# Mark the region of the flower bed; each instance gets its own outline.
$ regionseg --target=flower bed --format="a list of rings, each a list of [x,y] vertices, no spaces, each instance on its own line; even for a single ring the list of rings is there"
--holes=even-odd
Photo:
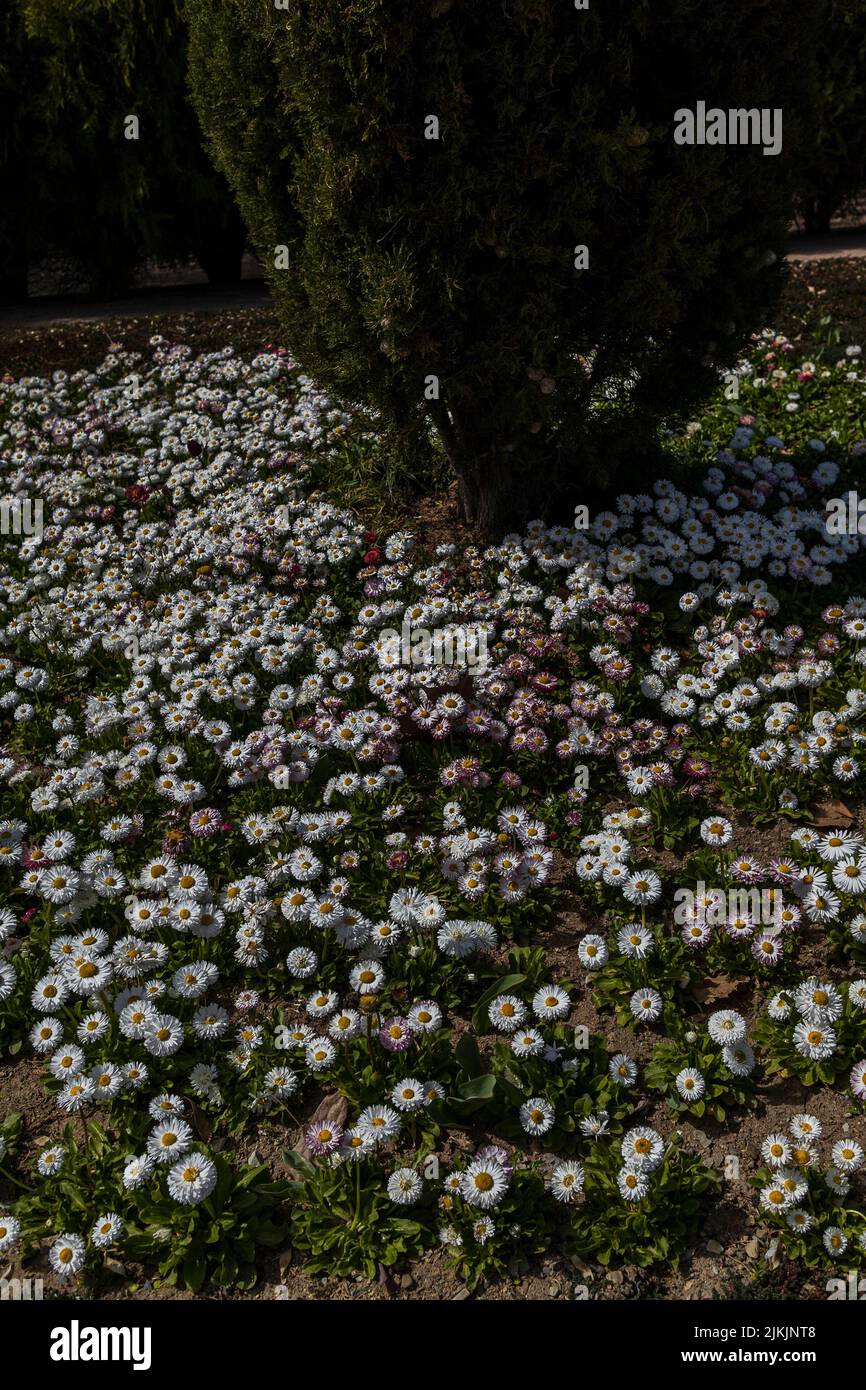
[[[41,502],[43,522],[2,538],[0,705],[4,719],[0,1024],[6,1067],[35,1056],[56,1118],[42,1143],[12,1114],[3,1125],[0,1252],[32,1257],[43,1244],[56,1278],[99,1277],[119,1257],[193,1290],[255,1285],[264,1251],[292,1246],[312,1273],[378,1275],[442,1247],[471,1289],[509,1272],[515,1260],[559,1251],[579,1261],[672,1267],[692,1246],[731,1174],[684,1144],[683,1120],[713,1120],[723,1145],[772,1079],[794,1077],[832,1109],[838,1133],[796,1104],[749,1168],[766,1226],[811,1265],[866,1258],[866,1214],[860,1182],[866,1073],[866,862],[861,813],[845,804],[862,788],[866,663],[862,536],[825,531],[825,503],[855,486],[862,445],[848,446],[866,383],[856,359],[782,372],[791,345],[766,336],[742,371],[733,431],[726,401],[682,437],[688,477],[617,498],[582,531],[535,522],[491,546],[425,545],[407,529],[378,538],[327,493],[328,457],[367,427],[332,406],[281,350],[241,361],[229,350],[198,355],[155,338],[148,355],[113,351],[97,370],[0,382],[0,424],[8,494]],[[282,1160],[242,1163],[238,1146],[252,1137],[277,1144]],[[838,438],[803,433],[829,414]]]

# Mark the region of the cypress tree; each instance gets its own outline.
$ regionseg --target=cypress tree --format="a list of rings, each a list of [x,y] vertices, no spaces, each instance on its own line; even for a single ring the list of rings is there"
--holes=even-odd
[[[798,113],[810,98],[809,42],[822,5],[793,0],[782,8],[757,0],[712,5],[705,0],[591,0],[585,9],[561,0],[278,0],[188,0],[192,92],[216,162],[227,175],[270,278],[289,342],[307,369],[340,395],[374,406],[393,448],[423,457],[433,426],[456,471],[464,514],[486,528],[547,503],[556,490],[575,496],[610,478],[623,461],[645,459],[658,417],[699,397],[734,357],[775,300],[791,202]],[[710,108],[783,110],[783,149],[770,155],[757,145],[675,143],[676,112],[702,101]]]

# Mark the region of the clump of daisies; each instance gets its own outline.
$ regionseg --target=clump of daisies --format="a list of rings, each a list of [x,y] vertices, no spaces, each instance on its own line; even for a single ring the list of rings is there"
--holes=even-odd
[[[748,1040],[746,1019],[736,1010],[725,1009],[712,1012],[707,1020],[705,1029],[687,1028],[682,1030],[679,1041],[657,1043],[645,1075],[647,1085],[665,1094],[672,1110],[689,1112],[699,1118],[709,1111],[719,1122],[723,1122],[730,1107],[747,1105],[754,1095],[753,1074],[756,1064],[754,1051]]]
[[[548,1248],[558,1221],[548,1199],[544,1175],[536,1164],[527,1163],[517,1154],[497,1145],[485,1145],[443,1177],[437,1204],[439,1216],[437,1239],[448,1252],[469,1288],[474,1288],[494,1274],[505,1274],[513,1257],[540,1253]],[[579,1164],[563,1164],[555,1171],[566,1184],[561,1190],[579,1192],[582,1172]]]
[[[808,1265],[829,1264],[844,1259],[856,1266],[866,1261],[866,1194],[863,1187],[863,1167],[866,1156],[862,1142],[851,1134],[847,1123],[840,1137],[828,1136],[816,1115],[803,1112],[793,1115],[786,1130],[767,1133],[761,1145],[762,1165],[751,1179],[759,1191],[759,1205],[765,1220],[778,1232],[789,1255],[803,1259]]]
[[[613,1258],[648,1266],[657,1262],[675,1265],[695,1233],[709,1197],[718,1187],[719,1178],[700,1158],[684,1152],[676,1133],[667,1140],[650,1126],[638,1125],[628,1130],[622,1138],[592,1147],[581,1170],[581,1199],[574,1207],[568,1242],[584,1259],[595,1258],[606,1264]],[[553,1183],[554,1197],[563,1200]]]
[[[757,1035],[765,1056],[767,1074],[795,1075],[807,1085],[831,1085],[850,1073],[852,1090],[857,1082],[856,1071],[858,1062],[866,1053],[866,979],[856,979],[838,984],[811,975],[794,987],[775,993],[770,999],[759,1021]]]

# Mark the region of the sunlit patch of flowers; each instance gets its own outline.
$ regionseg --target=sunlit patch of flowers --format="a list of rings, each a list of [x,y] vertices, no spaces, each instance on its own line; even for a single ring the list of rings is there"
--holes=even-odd
[[[843,1072],[847,1076],[866,1049],[866,979],[854,979],[839,986],[812,976],[772,996],[759,1023],[758,1037],[766,1053],[768,1074],[797,1075],[806,1085],[834,1083]]]
[[[864,1149],[846,1125],[840,1136],[826,1135],[818,1117],[805,1112],[792,1116],[787,1132],[773,1132],[766,1135],[761,1148],[762,1167],[754,1174],[753,1183],[759,1190],[760,1212],[780,1238],[787,1252],[811,1265],[845,1261],[845,1268],[862,1266],[866,1258],[866,1205],[862,1182]]]

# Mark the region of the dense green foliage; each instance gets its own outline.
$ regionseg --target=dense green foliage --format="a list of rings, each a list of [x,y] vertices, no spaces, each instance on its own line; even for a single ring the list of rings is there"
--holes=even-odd
[[[819,84],[816,105],[810,121],[810,138],[803,149],[798,202],[807,230],[825,231],[832,215],[850,198],[862,190],[866,181],[866,23],[866,6],[862,0],[829,0],[819,37]]]
[[[213,278],[237,278],[246,233],[223,179],[213,171],[203,148],[199,125],[186,93],[186,34],[176,0],[0,0],[0,32],[6,40],[0,60],[0,101],[3,105],[2,164],[7,212],[3,274],[7,297],[21,295],[21,262],[52,254],[72,263],[98,292],[111,293],[125,286],[132,268],[145,258],[182,259],[195,253]],[[127,138],[127,117],[138,117],[138,139]]]
[[[308,370],[341,395],[373,405],[406,459],[426,447],[431,419],[459,477],[465,514],[491,526],[502,513],[545,506],[553,489],[602,482],[625,452],[635,459],[659,414],[701,393],[763,317],[776,292],[791,196],[798,114],[810,100],[809,26],[819,18],[817,7],[796,1],[782,10],[755,0],[715,7],[684,0],[660,8],[648,0],[607,0],[584,11],[548,0],[424,0],[409,7],[380,0],[293,2],[285,10],[260,0],[188,0],[192,92],[217,164],[228,176],[271,279],[290,344]],[[783,108],[784,150],[769,158],[757,147],[679,146],[673,140],[675,111],[702,100],[725,107]],[[589,269],[575,269],[575,246],[589,247]],[[430,115],[439,119],[439,139],[431,139]]]
[[[28,153],[29,132],[34,128],[34,105],[40,82],[40,52],[36,44],[28,45],[22,16],[15,0],[0,0],[0,183],[4,192],[0,204],[0,302],[25,296],[27,275],[27,222],[32,200],[31,187],[32,171]]]

